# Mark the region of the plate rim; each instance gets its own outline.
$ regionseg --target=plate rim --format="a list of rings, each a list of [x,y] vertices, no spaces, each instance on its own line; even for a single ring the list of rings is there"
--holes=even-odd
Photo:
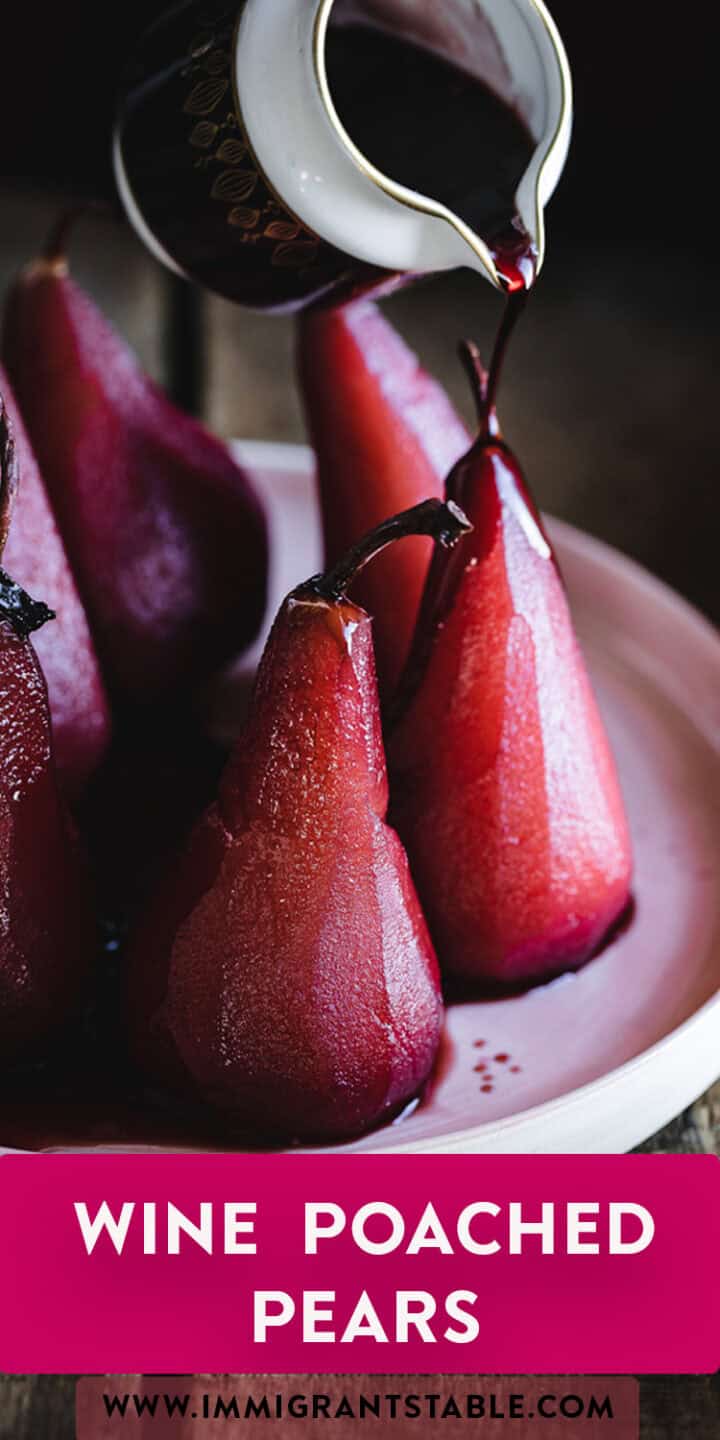
[[[720,1037],[720,988],[683,1022],[637,1055],[608,1071],[596,1079],[552,1099],[516,1112],[501,1119],[460,1130],[444,1133],[435,1144],[431,1138],[420,1145],[419,1151],[451,1149],[461,1141],[483,1140],[492,1136],[504,1136],[516,1129],[545,1120],[551,1121],[556,1113],[600,1096],[603,1091],[619,1087],[631,1080],[635,1071],[651,1068],[670,1051],[683,1050],[685,1042],[697,1029],[704,1028],[715,1013]],[[720,1069],[698,1090],[693,1082],[692,1092],[682,1106],[668,1117],[667,1123],[684,1110],[720,1077]],[[382,1153],[405,1150],[416,1152],[416,1145],[391,1144],[382,1148]],[[634,1144],[639,1144],[649,1136],[640,1134]]]

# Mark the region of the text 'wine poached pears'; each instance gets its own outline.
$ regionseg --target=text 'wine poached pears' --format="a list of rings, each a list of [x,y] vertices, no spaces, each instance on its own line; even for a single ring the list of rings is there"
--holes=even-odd
[[[448,471],[469,446],[469,434],[442,388],[420,366],[416,356],[372,301],[363,298],[338,309],[316,307],[300,317],[298,335],[298,368],[311,436],[317,457],[327,563],[332,566],[348,548],[385,519],[429,497],[442,497]],[[427,538],[413,537],[383,556],[359,578],[355,596],[374,618],[374,637],[381,696],[391,695],[409,650],[432,549]]]
[[[44,485],[7,378],[0,367],[0,424],[4,406],[14,439],[16,477],[5,477],[13,492],[7,495],[7,535],[3,557],[6,568],[21,587],[33,594],[41,594],[55,615],[54,623],[37,631],[32,640],[45,677],[52,720],[55,763],[63,789],[70,798],[77,799],[96,770],[109,744],[111,724],[108,704],[89,627]]]
[[[2,350],[91,624],[99,655],[115,698],[138,706],[164,702],[190,707],[213,674],[254,639],[263,617],[266,599],[267,543],[264,514],[250,483],[224,446],[195,420],[178,410],[140,369],[134,355],[68,273],[62,228],[43,256],[20,272],[7,300]]]
[[[393,800],[391,818],[406,845],[413,873],[443,969],[463,979],[506,985],[537,981],[580,966],[592,956],[629,904],[632,864],[628,829],[613,758],[575,634],[555,557],[514,456],[484,416],[484,377],[477,373],[481,438],[451,474],[447,492],[466,512],[474,528],[446,560],[436,559],[428,637],[417,636],[426,663],[388,742]]]
[[[436,1055],[443,1018],[436,960],[400,841],[386,823],[387,775],[381,735],[370,618],[344,594],[358,567],[392,538],[422,532],[452,544],[467,523],[448,507],[433,501],[379,528],[343,565],[294,591],[282,605],[260,666],[250,717],[223,776],[216,802],[196,829],[181,863],[154,902],[130,948],[130,1008],[137,1055],[146,1072],[230,1111],[260,1133],[309,1140],[346,1138],[369,1129],[413,1099],[428,1077]]]
[[[29,636],[53,616],[41,602],[34,601],[2,570],[0,574],[0,1066],[39,1058],[52,1033],[60,1028],[75,1006],[92,960],[95,932],[90,899],[71,824],[59,792],[52,751],[51,723],[45,682]],[[5,511],[5,482],[15,467],[14,442],[5,413],[0,412],[0,513]]]

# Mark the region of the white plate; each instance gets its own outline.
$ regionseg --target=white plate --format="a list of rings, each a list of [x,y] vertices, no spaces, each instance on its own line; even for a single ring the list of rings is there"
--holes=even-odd
[[[566,578],[575,619],[616,754],[632,827],[636,861],[636,913],[627,930],[582,972],[515,998],[450,1007],[442,1069],[429,1097],[403,1120],[352,1145],[336,1147],[341,1153],[442,1152],[623,1153],[656,1132],[720,1076],[720,893],[717,880],[720,851],[720,640],[714,630],[679,597],[619,553],[557,521],[548,522]],[[297,447],[242,442],[236,449],[267,497],[274,540],[271,612],[291,587],[320,568],[320,536],[310,451]],[[127,1148],[115,1129],[112,1149]]]

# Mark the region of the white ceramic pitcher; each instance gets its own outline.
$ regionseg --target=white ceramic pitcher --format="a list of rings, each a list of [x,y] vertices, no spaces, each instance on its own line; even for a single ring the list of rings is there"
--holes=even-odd
[[[326,65],[326,36],[336,3],[346,18],[358,18],[433,50],[483,81],[522,116],[536,147],[516,194],[516,208],[542,265],[545,247],[544,210],[563,170],[572,130],[572,88],[568,62],[558,31],[542,0],[235,0],[235,4],[199,2],[179,6],[145,36],[129,81],[116,139],[116,174],[127,211],[146,242],[165,263],[242,302],[275,308],[295,306],[346,281],[354,266],[414,274],[470,266],[499,287],[497,267],[484,237],[431,195],[411,190],[377,169],[347,134],[333,102]]]

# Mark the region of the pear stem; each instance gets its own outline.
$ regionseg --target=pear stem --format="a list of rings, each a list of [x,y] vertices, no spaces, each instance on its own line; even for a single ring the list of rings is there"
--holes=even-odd
[[[488,384],[488,376],[484,366],[478,346],[472,340],[463,340],[459,346],[459,356],[468,377],[476,407],[478,423],[482,432],[487,424],[488,410],[487,404]]]
[[[67,209],[59,217],[48,236],[41,252],[41,259],[51,264],[56,264],[66,258],[70,234],[78,220],[82,217],[88,207],[84,205],[78,204]]]
[[[55,619],[55,613],[43,602],[35,600],[14,581],[0,567],[0,620],[7,620],[14,630],[21,638],[25,638],[41,628],[49,621]]]
[[[114,212],[109,204],[97,201],[87,200],[70,206],[61,213],[47,238],[40,255],[40,259],[51,265],[56,265],[66,259],[70,235],[78,221],[89,215],[96,215],[112,219]]]
[[[489,432],[491,419],[496,403],[499,384],[509,341],[527,302],[528,292],[525,288],[508,293],[501,324],[498,330],[485,385],[483,418],[480,425],[484,434]]]
[[[0,568],[0,618],[9,621],[16,633],[24,638],[40,628],[49,620],[55,618],[54,613],[42,602],[35,601]],[[9,529],[13,504],[18,482],[18,469],[15,445],[6,405],[0,395],[0,557],[4,548]]]
[[[428,536],[448,550],[473,528],[464,513],[454,502],[430,499],[383,522],[355,545],[331,570],[308,581],[296,594],[309,593],[330,602],[340,602],[346,598],[347,590],[360,572],[372,559],[389,545],[409,536]]]

